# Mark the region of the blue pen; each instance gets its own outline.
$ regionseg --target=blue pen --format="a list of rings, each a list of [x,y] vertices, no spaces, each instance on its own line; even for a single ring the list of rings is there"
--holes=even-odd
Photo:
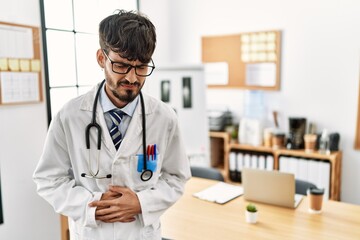
[[[154,147],[153,155],[154,154],[153,156],[153,160],[157,160],[156,146],[156,144],[153,145]]]

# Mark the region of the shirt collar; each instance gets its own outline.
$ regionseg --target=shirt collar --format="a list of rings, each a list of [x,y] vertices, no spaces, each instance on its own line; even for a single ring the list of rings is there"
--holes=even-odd
[[[111,101],[107,95],[105,91],[105,83],[100,93],[100,103],[103,109],[104,114],[105,113],[109,111],[114,109],[118,109]],[[139,94],[134,100],[126,105],[122,108],[119,109],[124,112],[127,115],[131,117],[133,116],[134,112],[138,102],[139,96]]]

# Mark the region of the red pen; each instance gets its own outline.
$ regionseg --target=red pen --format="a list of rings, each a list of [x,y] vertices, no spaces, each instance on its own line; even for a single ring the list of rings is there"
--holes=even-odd
[[[151,148],[149,144],[147,147],[146,160],[145,158],[146,161],[150,160],[151,150]]]

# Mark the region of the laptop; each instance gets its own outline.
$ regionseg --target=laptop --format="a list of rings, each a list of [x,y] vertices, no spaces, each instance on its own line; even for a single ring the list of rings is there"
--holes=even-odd
[[[285,207],[292,208],[296,208],[302,200],[303,196],[299,194],[295,194],[295,181],[294,174],[281,172],[277,171],[271,171],[255,169],[245,168],[242,171],[242,185],[244,189],[244,198],[249,201],[253,201],[258,202]]]

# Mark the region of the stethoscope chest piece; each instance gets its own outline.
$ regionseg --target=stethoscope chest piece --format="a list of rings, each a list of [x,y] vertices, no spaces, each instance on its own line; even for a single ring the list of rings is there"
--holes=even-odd
[[[141,179],[142,181],[146,181],[150,180],[153,174],[153,172],[151,170],[147,169],[145,170],[141,173]]]

